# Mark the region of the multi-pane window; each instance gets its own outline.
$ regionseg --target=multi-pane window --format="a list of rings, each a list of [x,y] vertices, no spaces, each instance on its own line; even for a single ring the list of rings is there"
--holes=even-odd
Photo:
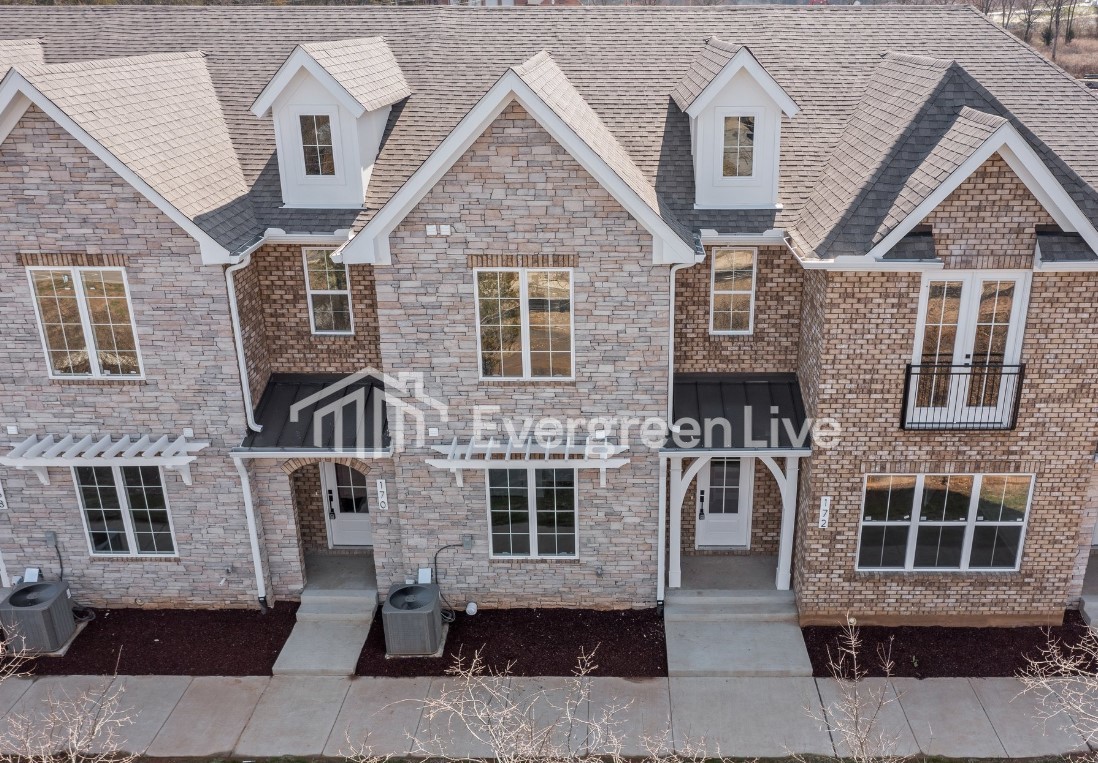
[[[722,175],[727,178],[735,178],[752,177],[754,168],[755,116],[726,116],[723,120],[723,150]]]
[[[95,554],[137,556],[170,556],[176,553],[168,506],[160,468],[153,466],[128,466],[124,467],[74,467],[74,478],[83,511],[91,552]]]
[[[710,462],[708,510],[710,514],[739,514],[741,475],[741,459],[714,459]]]
[[[934,570],[973,570],[1018,569],[1033,481],[1032,475],[928,474],[924,475],[869,475],[866,479],[858,560],[859,569]]]
[[[336,480],[336,498],[338,502],[338,509],[341,513],[354,514],[364,514],[369,513],[369,506],[368,502],[369,486],[366,476],[360,472],[345,465],[337,463],[333,464]]]
[[[331,255],[333,250],[327,249],[307,248],[303,250],[311,327],[314,334],[353,334],[353,322],[349,281],[346,264],[333,262]]]
[[[49,363],[50,375],[56,377],[141,376],[141,365],[125,277],[122,269],[76,268],[30,268],[29,275],[34,294],[36,310]]]
[[[712,264],[711,299],[711,333],[748,334],[753,330],[753,314],[756,250],[743,248],[717,247],[711,250]]]
[[[500,469],[487,471],[491,555],[501,557],[575,557],[577,553],[577,499],[576,472],[571,469]]]
[[[302,142],[305,171],[306,176],[335,176],[335,165],[331,123],[330,115],[320,115],[300,115],[299,120]]]
[[[483,378],[570,378],[573,374],[571,271],[558,269],[477,270],[476,283],[480,367]]]

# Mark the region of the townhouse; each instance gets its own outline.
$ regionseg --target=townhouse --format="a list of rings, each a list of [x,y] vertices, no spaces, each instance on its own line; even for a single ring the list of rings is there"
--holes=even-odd
[[[802,623],[833,622],[850,611],[862,622],[996,625],[1057,622],[1079,600],[1098,509],[1094,457],[1098,427],[1098,230],[1098,98],[975,12],[957,7],[460,9],[456,8],[26,8],[1,9],[0,63],[0,403],[0,557],[4,585],[30,565],[66,578],[88,604],[169,607],[250,606],[298,597],[325,558],[373,565],[381,591],[432,566],[451,602],[486,606],[651,607],[686,589],[761,585],[794,592]]]

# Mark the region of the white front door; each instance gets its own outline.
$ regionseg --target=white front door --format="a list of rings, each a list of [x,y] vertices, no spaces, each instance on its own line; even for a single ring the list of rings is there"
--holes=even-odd
[[[368,480],[361,472],[341,464],[324,462],[320,464],[322,495],[328,531],[329,547],[372,546],[372,534],[368,495]]]
[[[963,422],[970,425],[995,427],[1007,424],[1020,381],[1014,366],[1019,363],[1028,287],[1028,275],[1015,272],[977,272],[936,275],[925,278],[914,359],[919,372],[911,387],[907,420],[913,424],[946,424]]]
[[[699,472],[697,479],[696,522],[696,547],[749,547],[754,459],[714,458]]]

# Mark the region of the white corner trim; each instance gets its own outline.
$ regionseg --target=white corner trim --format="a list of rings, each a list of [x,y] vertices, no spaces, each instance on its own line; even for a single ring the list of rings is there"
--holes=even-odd
[[[20,97],[28,102],[22,107],[24,111],[31,104],[36,106],[133,187],[143,196],[198,242],[203,264],[229,264],[230,252],[201,229],[186,215],[170,202],[91,135],[13,68],[0,84],[0,114],[7,115],[9,108],[20,103]],[[6,125],[7,116],[0,126]]]
[[[287,87],[300,70],[304,69],[329,91],[334,98],[357,119],[365,113],[365,108],[322,66],[308,53],[298,45],[284,62],[253,103],[251,111],[256,117],[263,118],[269,114],[274,103]]]
[[[349,263],[390,264],[389,235],[514,99],[657,240],[653,248],[653,264],[668,264],[676,262],[694,262],[693,247],[681,239],[653,209],[512,70],[508,70],[467,114],[406,182],[363,229],[337,252]]]
[[[789,119],[795,116],[801,110],[796,103],[745,46],[734,55],[717,76],[713,78],[687,109],[687,113],[692,119],[698,117],[712,101],[741,70],[751,76]]]
[[[948,177],[894,229],[865,255],[865,259],[879,260],[932,212],[955,190],[997,152],[1065,232],[1078,232],[1094,250],[1098,252],[1098,232],[1033,149],[1010,123],[1006,123],[998,128],[963,164]]]

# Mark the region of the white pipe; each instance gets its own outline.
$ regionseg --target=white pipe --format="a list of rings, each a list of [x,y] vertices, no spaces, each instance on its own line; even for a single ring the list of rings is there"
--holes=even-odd
[[[239,458],[233,455],[233,460],[236,465],[240,477],[243,494],[246,519],[256,579],[257,591],[257,596],[263,607],[267,606],[267,594],[258,535],[251,484],[246,464]]]
[[[225,273],[233,333],[238,363],[247,425],[251,431],[260,432],[263,428],[255,421],[253,404],[239,312],[234,273],[250,265],[252,252],[258,245],[247,251],[235,262],[226,268]]]

